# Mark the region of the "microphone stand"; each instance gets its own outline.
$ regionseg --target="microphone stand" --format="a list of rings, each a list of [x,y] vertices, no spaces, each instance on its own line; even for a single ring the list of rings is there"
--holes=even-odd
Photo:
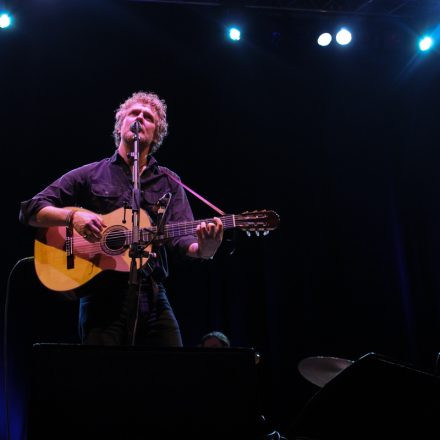
[[[129,297],[136,295],[136,308],[133,323],[130,319],[130,313],[128,313],[129,337],[133,346],[135,341],[138,317],[139,313],[140,285],[139,274],[142,264],[139,265],[139,269],[137,269],[137,259],[141,260],[142,256],[146,256],[143,247],[140,241],[140,194],[139,163],[139,133],[140,125],[137,120],[129,127],[134,134],[134,146],[133,151],[130,155],[133,161],[132,176],[133,188],[131,205],[132,213],[132,237],[130,245],[129,255],[131,258],[131,262],[129,276]],[[131,310],[130,303],[127,310]]]

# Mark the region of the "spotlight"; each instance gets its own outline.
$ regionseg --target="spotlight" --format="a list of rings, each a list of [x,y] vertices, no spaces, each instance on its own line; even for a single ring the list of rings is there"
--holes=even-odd
[[[3,29],[7,28],[11,25],[12,21],[12,20],[11,16],[7,13],[4,13],[0,14],[0,28]]]
[[[430,50],[432,47],[434,43],[434,40],[429,36],[423,36],[419,41],[419,49],[424,52]]]
[[[331,43],[332,39],[332,37],[330,33],[323,33],[318,37],[317,41],[318,45],[323,46],[327,46]]]
[[[350,32],[345,28],[341,28],[336,35],[336,40],[338,44],[343,45],[347,45],[351,42],[352,38],[352,36]]]
[[[228,29],[228,37],[233,41],[239,41],[241,37],[241,31],[236,27],[232,27]]]

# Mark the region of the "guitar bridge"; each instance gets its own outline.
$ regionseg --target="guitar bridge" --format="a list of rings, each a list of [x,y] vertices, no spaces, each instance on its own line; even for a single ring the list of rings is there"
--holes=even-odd
[[[66,259],[66,265],[67,269],[72,269],[74,268],[74,264],[73,243],[73,232],[71,228],[66,228],[66,239],[65,243]]]

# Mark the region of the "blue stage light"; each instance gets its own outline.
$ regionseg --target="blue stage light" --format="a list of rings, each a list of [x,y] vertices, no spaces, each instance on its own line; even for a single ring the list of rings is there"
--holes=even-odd
[[[7,13],[1,13],[0,16],[0,27],[1,29],[5,29],[9,27],[12,23],[12,17]]]
[[[232,27],[228,29],[228,37],[233,41],[239,41],[241,38],[241,31],[236,27]]]
[[[352,38],[352,35],[350,31],[349,31],[345,28],[341,28],[336,35],[336,40],[338,44],[343,45],[347,45],[351,42]]]
[[[424,52],[430,50],[432,47],[434,43],[434,40],[429,36],[423,36],[419,41],[419,49]]]
[[[318,45],[323,46],[327,46],[331,43],[332,39],[332,35],[329,33],[323,33],[318,37],[317,41]]]

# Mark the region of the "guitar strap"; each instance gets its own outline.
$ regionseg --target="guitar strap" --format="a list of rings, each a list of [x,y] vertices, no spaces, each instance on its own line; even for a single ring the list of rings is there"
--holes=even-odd
[[[161,169],[174,181],[185,189],[187,190],[203,202],[214,210],[219,214],[222,215],[226,215],[226,213],[193,190],[186,185],[178,179],[165,169]]]
[[[162,168],[163,171],[174,181],[199,199],[214,210],[221,215],[226,215],[226,213],[199,194],[190,188],[173,175],[166,169]],[[230,243],[230,247],[229,254],[232,255],[235,251],[235,228],[232,233],[233,234],[231,239],[225,240]]]

